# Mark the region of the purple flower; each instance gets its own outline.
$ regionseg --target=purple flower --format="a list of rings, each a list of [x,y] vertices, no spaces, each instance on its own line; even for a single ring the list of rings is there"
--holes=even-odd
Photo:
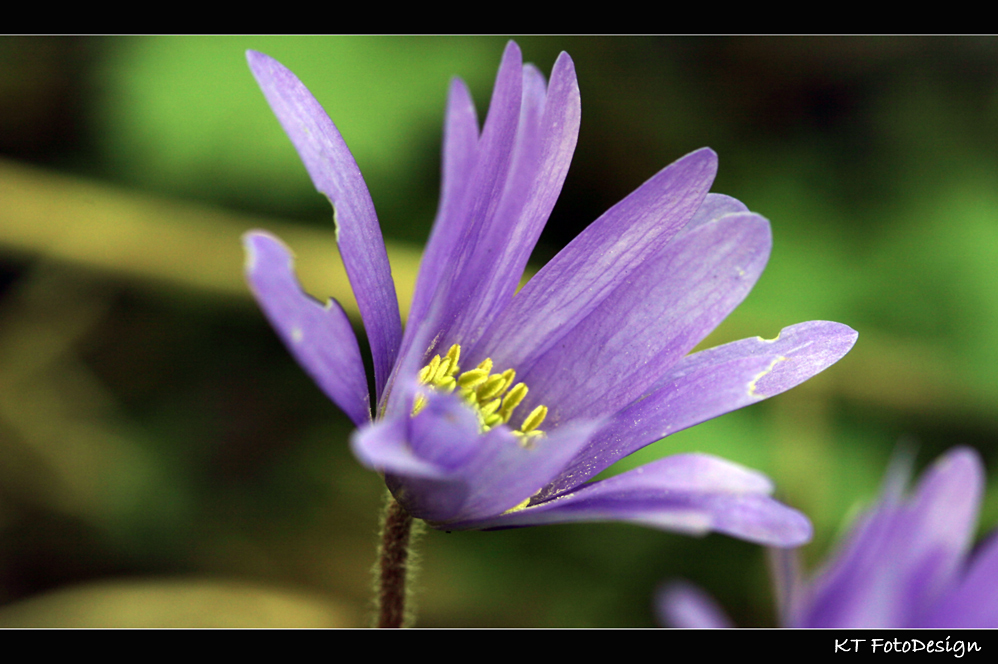
[[[571,58],[562,52],[547,83],[535,66],[522,64],[519,47],[511,41],[503,56],[486,121],[480,133],[474,106],[463,81],[453,80],[446,114],[441,202],[422,262],[405,334],[375,210],[359,169],[336,128],[307,89],[291,72],[265,54],[248,52],[249,65],[317,187],[334,205],[338,244],[369,337],[374,367],[375,399],[373,414],[358,344],[344,311],[334,300],[323,305],[305,295],[295,279],[290,251],[264,231],[246,235],[248,281],[265,313],[303,368],[358,427],[350,442],[360,463],[382,472],[393,495],[414,516],[446,530],[499,528],[563,522],[621,520],[690,533],[716,531],[775,546],[791,546],[810,539],[809,520],[769,497],[773,485],[764,476],[721,459],[699,454],[676,455],[600,482],[586,482],[619,459],[664,436],[789,389],[839,360],[854,344],[856,332],[835,322],[809,322],[784,329],[776,340],[748,339],[687,355],[746,296],[763,269],[772,244],[768,222],[733,198],[707,193],[716,172],[716,154],[702,148],[665,168],[594,222],[516,293],[530,254],[560,192],[577,141],[581,100]]]
[[[906,499],[902,495],[908,472],[899,470],[888,474],[887,486],[879,502],[864,513],[820,572],[806,584],[797,579],[795,551],[775,551],[777,586],[787,589],[782,599],[781,622],[787,627],[876,627],[917,628],[998,627],[998,533],[991,535],[973,555],[969,555],[984,485],[984,468],[975,450],[958,447],[941,456],[923,476],[915,492]],[[661,623],[679,627],[718,627],[731,626],[721,610],[700,589],[679,582],[663,588],[657,600]]]

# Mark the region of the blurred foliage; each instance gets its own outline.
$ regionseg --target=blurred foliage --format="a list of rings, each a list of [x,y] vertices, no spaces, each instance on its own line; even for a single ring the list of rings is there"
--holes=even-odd
[[[466,78],[484,117],[503,38],[54,38],[0,37],[0,272],[0,625],[365,625],[382,482],[354,461],[345,444],[351,424],[311,383],[282,347],[242,285],[238,234],[254,226],[276,231],[295,249],[306,288],[353,306],[333,244],[329,204],[315,191],[245,66],[244,49],[267,51],[297,73],[336,121],[366,176],[382,222],[402,298],[411,292],[418,253],[436,211],[442,114],[451,75]],[[582,93],[584,124],[563,195],[533,257],[540,266],[603,211],[680,155],[709,144],[722,158],[715,190],[736,196],[773,221],[774,247],[769,266],[751,296],[704,344],[757,335],[772,337],[781,327],[808,319],[840,320],[861,332],[856,349],[836,366],[792,392],[672,436],[619,463],[612,473],[676,451],[706,450],[771,474],[782,498],[814,519],[817,538],[804,552],[809,565],[821,560],[845,520],[874,495],[897,441],[917,446],[920,467],[954,444],[974,445],[984,457],[992,477],[981,532],[998,523],[998,287],[998,40],[938,38],[520,38],[525,56],[546,73],[561,49],[574,56]],[[704,585],[744,626],[774,624],[762,550],[719,535],[695,539],[618,524],[582,524],[486,533],[427,533],[420,543],[419,624],[426,626],[651,626],[651,597],[658,582],[679,575]]]

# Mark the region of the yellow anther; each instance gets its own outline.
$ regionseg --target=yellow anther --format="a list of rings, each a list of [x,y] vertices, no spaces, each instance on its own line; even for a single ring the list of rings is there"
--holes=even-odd
[[[487,379],[483,385],[478,388],[477,397],[479,402],[485,402],[501,394],[506,388],[506,383],[503,375],[492,375]]]
[[[489,372],[484,369],[475,369],[463,373],[457,380],[457,383],[463,388],[473,388],[485,382],[489,376]]]
[[[483,417],[487,418],[497,411],[501,403],[501,400],[497,398],[487,402],[483,404],[479,407],[480,412]]]
[[[514,411],[527,395],[528,389],[523,382],[510,389],[516,377],[515,369],[510,368],[500,374],[492,374],[493,364],[492,358],[486,358],[474,369],[461,373],[459,365],[461,346],[454,343],[443,358],[438,353],[418,373],[419,382],[441,391],[452,392],[456,390],[459,396],[477,413],[483,433],[502,423],[508,423]],[[536,439],[545,436],[538,428],[545,420],[549,409],[542,405],[536,407],[524,421],[520,429],[512,432],[523,446],[529,448]],[[428,404],[427,397],[418,393],[413,400],[412,416],[416,416]]]
[[[427,382],[431,381],[435,377],[440,364],[441,359],[439,355],[435,355],[428,364],[426,368],[427,374]]]
[[[429,384],[435,376],[440,359],[438,354],[425,366],[418,372],[418,379],[420,383]]]
[[[437,381],[450,377],[452,364],[452,360],[449,356],[442,359],[433,379]]]
[[[502,376],[504,380],[504,385],[503,392],[510,387],[513,383],[515,379],[516,373],[514,369],[511,368],[503,372]]]
[[[514,409],[520,404],[527,394],[528,390],[527,386],[523,383],[519,383],[509,391],[503,399],[500,411],[500,415],[504,422],[508,422]]]
[[[535,441],[545,436],[544,432],[535,430],[529,432],[513,431],[513,433],[518,439],[519,444],[526,449],[533,449]]]
[[[548,413],[548,407],[541,405],[535,408],[527,417],[524,421],[520,429],[524,433],[529,434],[542,424]]]
[[[487,431],[498,424],[502,423],[502,418],[498,413],[494,413],[483,418],[483,427],[485,431]]]
[[[427,402],[426,398],[422,394],[417,394],[414,401],[411,417],[415,417],[425,406]]]

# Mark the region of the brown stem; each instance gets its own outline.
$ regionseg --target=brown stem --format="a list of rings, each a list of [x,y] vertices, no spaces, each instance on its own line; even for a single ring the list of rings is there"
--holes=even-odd
[[[379,573],[377,628],[402,628],[405,618],[407,564],[409,555],[409,545],[413,519],[393,497],[389,497],[384,516],[378,569]]]

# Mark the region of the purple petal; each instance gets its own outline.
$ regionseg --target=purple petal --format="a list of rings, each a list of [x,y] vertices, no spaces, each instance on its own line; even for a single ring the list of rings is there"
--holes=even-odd
[[[354,434],[350,442],[356,457],[365,465],[386,474],[386,484],[396,498],[413,516],[426,520],[443,520],[456,513],[466,501],[470,487],[461,473],[462,465],[477,452],[480,442],[478,419],[472,411],[459,403],[457,399],[431,392],[426,394],[428,403],[416,417],[410,417],[408,413],[385,420]],[[407,389],[408,394],[414,394],[414,389]]]
[[[983,470],[975,452],[966,448],[958,448],[941,457],[924,475],[914,498],[900,505],[889,493],[860,521],[803,596],[794,626],[823,627],[911,627],[917,624],[945,589],[952,586],[955,564],[966,549],[976,516],[983,484]]]
[[[599,426],[598,422],[576,421],[535,440],[526,448],[503,427],[494,429],[484,436],[481,453],[461,471],[470,489],[468,499],[459,512],[447,521],[467,523],[492,517],[518,505],[536,493],[557,474]]]
[[[768,222],[753,213],[740,213],[723,217],[677,237],[656,256],[650,257],[571,328],[554,333],[551,340],[538,336],[535,344],[548,346],[547,352],[521,365],[505,360],[506,353],[521,353],[521,348],[505,349],[492,356],[498,366],[513,366],[530,389],[522,407],[529,410],[542,403],[550,407],[549,418],[553,425],[579,417],[599,417],[616,413],[645,392],[740,303],[760,275],[768,257],[771,240]],[[521,324],[522,329],[547,328],[546,312],[541,312]]]
[[[349,321],[339,304],[331,299],[324,306],[304,293],[295,276],[291,253],[276,237],[261,231],[246,233],[243,239],[246,252],[246,275],[252,291],[268,319],[303,369],[313,378],[323,392],[346,413],[358,427],[370,421],[369,390],[357,341]]]
[[[343,262],[362,315],[372,350],[377,393],[380,397],[396,358],[401,340],[401,322],[394,285],[382,236],[371,198],[358,166],[335,126],[309,91],[288,69],[270,57],[254,51],[247,51],[248,63],[272,109],[298,152],[317,190],[327,196],[334,207],[337,240]]]
[[[586,441],[600,424],[577,422],[535,440],[526,448],[504,425],[480,434],[477,415],[455,396],[429,390],[422,393],[427,403],[415,417],[404,416],[376,423],[355,435],[352,442],[355,453],[365,465],[389,474],[389,488],[413,516],[447,527],[451,521],[465,522],[497,515],[529,498],[553,477]]]
[[[447,332],[467,305],[468,291],[461,278],[465,271],[474,267],[469,261],[482,237],[482,229],[492,220],[501,200],[512,163],[523,97],[523,65],[519,48],[512,40],[506,47],[496,80],[486,120],[471,163],[467,144],[470,131],[468,111],[463,109],[455,120],[463,147],[455,146],[456,157],[467,171],[466,180],[463,184],[446,185],[449,194],[442,230],[433,234],[430,255],[436,264],[421,269],[420,292],[416,296],[420,303],[418,313],[424,315],[418,326],[430,325],[438,334],[440,344],[450,343]],[[413,350],[407,337],[404,351],[423,353],[426,349]],[[431,311],[437,312],[436,318],[425,317]],[[465,103],[459,99],[454,102],[459,105]]]
[[[689,232],[701,225],[718,219],[726,215],[741,212],[749,212],[748,208],[740,201],[727,195],[712,193],[708,193],[703,202],[687,225],[683,227],[682,232]]]
[[[412,328],[419,326],[425,317],[441,277],[463,232],[463,225],[469,221],[462,217],[464,199],[471,184],[471,174],[477,159],[478,129],[476,110],[469,91],[462,80],[455,78],[451,84],[445,123],[443,144],[441,197],[436,218],[422,258],[407,325]]]
[[[619,284],[644,267],[646,261],[660,251],[692,217],[702,202],[716,173],[717,159],[712,150],[704,149],[686,156],[662,170],[595,221],[532,278],[516,296],[508,308],[495,320],[476,350],[475,356],[485,357],[504,350],[503,366],[523,367],[547,351],[561,337],[560,333],[571,328],[591,313]],[[524,324],[525,320],[532,322],[528,330]]]
[[[919,626],[939,628],[998,628],[998,532],[980,546],[975,554],[968,570],[959,585],[951,592],[927,615]]]
[[[811,539],[811,527],[808,518],[765,495],[772,489],[770,481],[762,475],[722,459],[700,454],[687,454],[665,458],[620,475],[586,485],[571,493],[473,524],[452,524],[453,528],[471,527],[483,529],[585,521],[624,521],[657,528],[697,535],[713,531],[725,533],[745,540],[773,546],[797,546]]]
[[[906,624],[906,609],[898,603],[898,573],[883,551],[890,549],[904,488],[910,477],[910,458],[896,457],[886,477],[880,501],[859,517],[847,536],[841,540],[823,568],[810,583],[799,585],[793,594],[795,599],[785,619],[788,627],[888,627]]]
[[[523,97],[512,160],[502,197],[491,216],[482,224],[479,236],[463,269],[452,286],[449,296],[465,303],[449,334],[456,341],[471,346],[500,310],[507,306],[517,287],[530,255],[560,193],[576,146],[581,115],[579,91],[572,61],[567,54],[562,53],[553,67],[550,86],[546,86],[543,75],[531,65],[523,67]]]
[[[985,482],[983,465],[976,451],[969,448],[957,448],[942,455],[923,476],[915,495],[903,511],[903,527],[899,533],[903,538],[904,553],[911,579],[904,600],[911,607],[925,607],[934,603],[941,593],[951,585],[972,542]],[[901,539],[895,545],[902,546]]]
[[[351,448],[358,460],[366,467],[384,473],[431,479],[444,479],[449,475],[448,470],[417,456],[410,447],[407,423],[403,418],[377,421],[359,429],[351,435]]]
[[[899,587],[903,573],[895,569],[890,559],[892,534],[897,513],[896,506],[882,504],[859,520],[821,573],[809,584],[801,588],[797,594],[798,603],[792,607],[788,627],[895,627],[905,625],[910,611],[899,603]]]
[[[773,582],[773,589],[779,623],[783,626],[792,626],[794,622],[795,609],[800,603],[799,594],[802,588],[799,549],[793,548],[767,548],[767,556],[770,575]]]
[[[684,358],[634,403],[617,414],[612,421],[599,432],[555,481],[543,491],[545,498],[572,489],[624,457],[649,444],[676,432],[792,388],[839,360],[855,343],[858,334],[847,326],[832,322],[812,321],[783,329],[775,340],[750,338],[702,351]]]
[[[730,619],[715,601],[700,588],[684,581],[676,581],[660,588],[656,594],[656,614],[660,625],[676,628],[730,628],[734,626]]]

